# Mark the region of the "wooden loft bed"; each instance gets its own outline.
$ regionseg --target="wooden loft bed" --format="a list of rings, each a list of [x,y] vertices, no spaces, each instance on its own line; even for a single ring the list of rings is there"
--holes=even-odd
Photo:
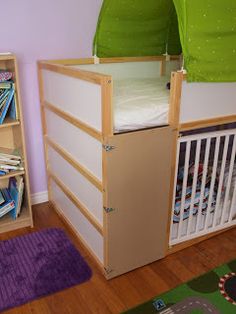
[[[195,237],[170,247],[169,238],[172,225],[173,200],[176,182],[177,161],[179,137],[183,131],[236,122],[233,85],[227,85],[230,101],[222,108],[222,99],[214,96],[213,89],[219,97],[219,86],[209,84],[210,91],[204,103],[201,98],[202,83],[186,83],[186,75],[177,71],[172,71],[168,123],[162,126],[122,133],[114,134],[113,115],[113,82],[116,71],[111,75],[104,73],[89,71],[89,66],[94,64],[95,58],[87,59],[42,61],[38,63],[43,127],[45,143],[45,153],[47,164],[49,198],[53,205],[69,224],[103,269],[105,276],[109,279],[138,267],[162,258],[171,252],[202,239],[196,232]],[[155,65],[157,64],[161,76],[165,73],[168,63],[165,56],[161,57],[121,58],[112,58],[98,59],[101,65],[117,64],[125,71],[127,65],[138,67],[149,63],[152,72],[156,71]],[[173,62],[178,61],[179,56],[172,56]],[[203,238],[211,236],[215,232],[208,232]]]

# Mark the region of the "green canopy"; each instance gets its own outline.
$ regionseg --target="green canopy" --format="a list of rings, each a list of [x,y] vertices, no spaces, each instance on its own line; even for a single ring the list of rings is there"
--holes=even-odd
[[[181,53],[181,48],[178,30],[178,23],[175,8],[172,0],[104,0],[101,10],[98,22],[96,34],[94,40],[94,54],[100,57],[145,56],[151,56],[164,54],[167,52],[172,55]]]
[[[229,82],[236,81],[236,0],[118,0],[104,0],[101,10],[94,40],[94,52],[98,57],[147,56],[161,55],[167,53],[171,55],[180,54],[183,49],[184,62],[184,66],[188,73],[188,81],[216,82]]]
[[[229,82],[236,81],[236,0],[174,0],[175,5],[178,17],[181,42],[183,50],[184,60],[184,66],[188,72],[188,81],[215,82]]]

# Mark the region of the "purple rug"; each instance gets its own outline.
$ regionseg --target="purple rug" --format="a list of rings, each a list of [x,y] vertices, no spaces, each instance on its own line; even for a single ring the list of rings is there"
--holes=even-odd
[[[46,229],[9,240],[0,242],[0,311],[21,305],[37,298],[48,295],[72,286],[77,285],[88,280],[92,274],[91,270],[79,253],[61,229],[52,228]]]

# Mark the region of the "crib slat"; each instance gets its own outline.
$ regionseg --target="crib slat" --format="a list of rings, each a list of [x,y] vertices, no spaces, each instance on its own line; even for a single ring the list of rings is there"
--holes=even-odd
[[[208,138],[206,144],[205,155],[204,160],[203,171],[201,187],[200,196],[199,206],[198,208],[197,221],[196,225],[195,232],[198,232],[200,227],[200,220],[202,216],[202,209],[204,196],[206,181],[208,170],[209,159],[211,143],[211,138]]]
[[[229,194],[232,183],[232,179],[234,167],[235,167],[236,149],[236,135],[234,135],[234,138],[232,152],[230,162],[228,178],[225,195],[224,204],[223,208],[226,208],[229,200]],[[231,222],[233,213],[232,214],[233,206],[233,200],[232,198],[232,203],[230,207],[229,214],[228,222]],[[221,218],[224,223],[226,213],[224,211]]]
[[[213,229],[215,227],[217,222],[217,218],[219,217],[220,205],[220,204],[222,197],[222,193],[223,181],[225,173],[225,168],[226,164],[227,154],[229,146],[229,136],[228,134],[225,138],[224,148],[222,161],[220,173],[219,182],[217,191],[216,204],[214,212],[213,224],[212,225]],[[225,208],[224,206],[221,215],[220,223],[218,224],[222,224],[222,219],[224,211],[225,213]]]
[[[206,217],[204,225],[204,230],[208,229],[209,225],[209,220],[211,208],[211,205],[213,197],[214,189],[216,178],[217,169],[218,161],[219,154],[220,142],[221,137],[220,136],[216,138],[216,144],[215,148],[214,157],[213,167],[211,179],[210,190],[206,212]]]
[[[190,234],[192,225],[193,213],[195,199],[196,193],[197,182],[199,166],[201,144],[201,140],[197,140],[197,144],[195,158],[194,170],[193,183],[192,191],[191,196],[191,202],[189,212],[189,216],[187,230],[187,236]]]
[[[174,182],[173,198],[172,205],[172,211],[171,218],[171,222],[170,242],[173,238],[174,240],[173,231],[173,227],[174,221],[173,223],[174,216],[175,202],[176,196],[176,192],[177,178],[179,165],[180,157],[180,143],[179,140],[177,146],[176,163],[175,175]]]
[[[229,222],[233,222],[231,221],[235,220],[235,217],[233,217],[233,211],[234,205],[236,208],[236,185],[235,183],[234,189],[232,201],[230,211],[230,215]]]
[[[180,217],[178,229],[177,235],[177,239],[179,239],[181,237],[182,233],[182,227],[184,215],[184,211],[186,196],[187,181],[188,177],[189,163],[190,155],[191,141],[188,141],[187,144],[185,158],[184,172],[184,176],[182,186],[181,204],[180,213]]]

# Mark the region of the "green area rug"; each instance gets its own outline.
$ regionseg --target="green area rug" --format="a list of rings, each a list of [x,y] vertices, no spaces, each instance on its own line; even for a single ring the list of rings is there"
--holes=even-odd
[[[153,299],[124,313],[133,314],[152,314],[156,313],[167,314],[200,314],[204,313],[215,314],[236,314],[236,259],[226,264],[225,264],[205,274],[186,283],[181,285],[176,288]]]

